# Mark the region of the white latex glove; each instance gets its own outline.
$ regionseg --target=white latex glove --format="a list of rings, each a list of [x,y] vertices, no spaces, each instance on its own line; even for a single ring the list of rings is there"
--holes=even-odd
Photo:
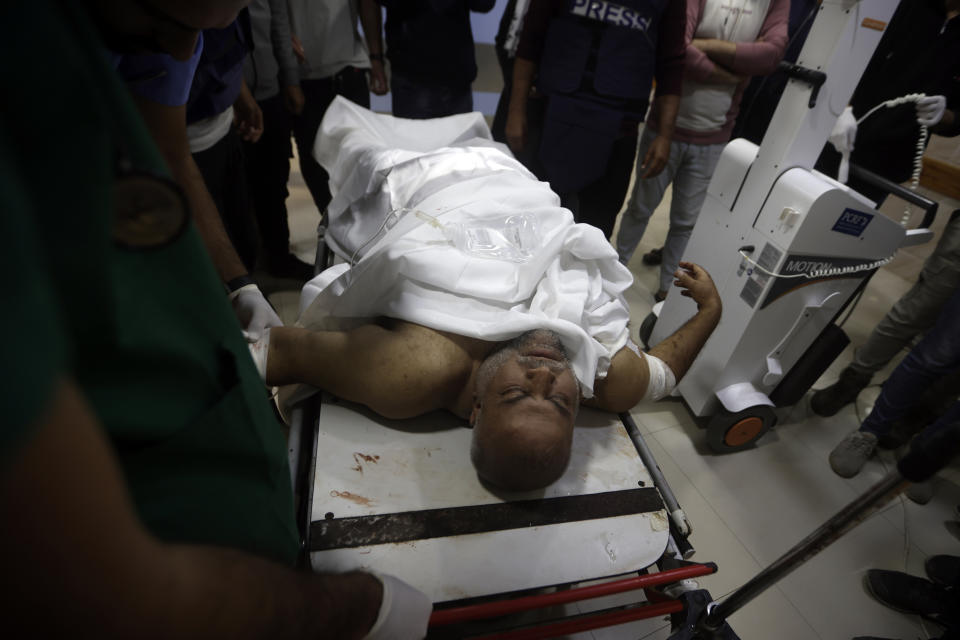
[[[256,284],[247,284],[230,293],[229,297],[234,311],[240,322],[244,336],[248,342],[256,342],[261,336],[265,328],[280,327],[284,324],[259,289]]]
[[[837,179],[842,183],[846,183],[848,178],[850,155],[854,148],[857,129],[857,122],[851,107],[847,106],[839,117],[828,140],[841,155],[841,163]]]
[[[946,107],[946,98],[940,95],[922,97],[916,102],[917,122],[922,125],[930,127],[939,123],[943,117]]]
[[[390,575],[372,574],[381,582],[383,589],[382,601],[376,621],[363,640],[420,640],[426,636],[429,620],[433,605],[426,595],[410,585]]]

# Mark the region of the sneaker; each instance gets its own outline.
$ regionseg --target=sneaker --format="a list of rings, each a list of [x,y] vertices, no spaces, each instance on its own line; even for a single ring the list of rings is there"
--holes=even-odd
[[[658,265],[662,263],[662,255],[663,247],[654,249],[647,253],[642,256],[642,260],[643,264],[650,266]]]
[[[955,616],[958,599],[951,591],[928,580],[897,571],[873,569],[867,571],[864,582],[869,594],[886,606],[904,613],[921,615],[935,619],[942,618],[951,618]]]
[[[294,279],[305,282],[313,278],[314,274],[314,266],[300,260],[291,254],[287,253],[279,256],[264,256],[262,263],[263,269],[270,275],[277,278],[285,278]]]
[[[835,415],[841,408],[855,400],[860,392],[869,384],[872,377],[871,373],[860,373],[847,366],[841,373],[838,382],[824,389],[816,391],[811,399],[811,408],[818,416],[829,417]]]
[[[947,587],[956,587],[960,586],[960,557],[948,555],[935,555],[930,557],[926,560],[924,565],[926,573],[930,580],[936,584]]]
[[[845,478],[851,478],[858,474],[865,463],[873,454],[877,443],[877,436],[871,433],[857,430],[851,433],[834,448],[829,457],[829,463],[834,472]]]

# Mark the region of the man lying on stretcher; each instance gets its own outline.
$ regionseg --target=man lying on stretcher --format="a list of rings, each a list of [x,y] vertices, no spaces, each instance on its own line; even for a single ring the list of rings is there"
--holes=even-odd
[[[299,327],[275,328],[253,349],[269,385],[305,383],[366,406],[387,418],[409,418],[442,408],[464,418],[473,428],[472,459],[482,479],[509,490],[543,487],[561,476],[569,458],[573,425],[580,401],[608,411],[627,411],[643,398],[658,399],[670,393],[720,320],[721,302],[709,274],[694,264],[682,263],[675,283],[698,307],[687,324],[644,356],[628,338],[629,310],[622,294],[633,279],[602,234],[590,225],[575,224],[569,211],[560,208],[557,196],[493,143],[479,113],[427,121],[403,121],[369,112],[339,98],[326,113],[315,153],[331,175],[330,239],[340,254],[359,261],[330,268],[305,286]]]
[[[531,330],[507,342],[488,342],[393,319],[383,318],[347,331],[314,331],[290,326],[271,329],[266,364],[266,382],[271,385],[304,382],[365,406],[387,418],[411,418],[442,408],[468,420],[473,429],[472,459],[481,478],[508,489],[527,489],[545,486],[561,476],[569,458],[573,424],[581,399],[580,388],[558,334],[549,330]],[[676,283],[698,303],[699,311],[683,328],[642,356],[626,345],[615,354],[605,377],[594,381],[594,395],[583,403],[614,412],[627,411],[646,396],[657,399],[671,390],[673,379],[683,375],[719,320],[721,307],[717,292],[705,270],[684,262]],[[651,384],[651,373],[665,380]]]

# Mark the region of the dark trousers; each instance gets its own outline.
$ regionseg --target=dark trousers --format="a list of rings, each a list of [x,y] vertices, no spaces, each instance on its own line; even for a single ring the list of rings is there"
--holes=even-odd
[[[302,113],[293,120],[293,133],[297,146],[302,174],[316,206],[321,213],[325,210],[331,199],[328,184],[329,176],[313,157],[313,150],[319,126],[328,107],[336,96],[340,95],[366,108],[370,106],[368,85],[365,70],[349,66],[332,77],[300,81],[305,98],[305,105]]]
[[[638,139],[636,135],[619,137],[614,143],[604,174],[597,180],[576,192],[560,194],[562,205],[572,211],[576,221],[593,225],[601,230],[607,238],[611,237],[617,216],[624,202],[632,173]]]
[[[527,102],[527,136],[525,148],[519,151],[511,150],[516,158],[541,181],[546,181],[545,171],[538,158],[538,152],[542,135],[543,123],[546,105],[546,99],[542,96],[529,96]],[[512,92],[512,80],[513,60],[508,58],[498,50],[498,56],[503,74],[504,84],[498,103],[491,129],[491,133],[495,141],[507,144],[505,129]]]
[[[413,119],[421,119],[441,117],[473,111],[473,104],[471,84],[454,86],[443,84],[435,85],[408,78],[394,71],[391,77],[392,105],[392,114],[397,117]]]
[[[503,86],[491,127],[491,132],[493,139],[499,142],[506,143],[505,128],[509,104],[512,92],[512,81],[514,61],[499,46],[495,49],[502,76],[503,82]]]
[[[239,257],[247,269],[252,271],[256,260],[258,244],[258,235],[253,216],[247,185],[247,177],[242,143],[240,138],[232,128],[227,135],[210,148],[192,155],[204,179],[207,188],[218,210],[228,235]]]
[[[289,235],[288,216],[285,201],[288,195],[289,161],[292,154],[291,134],[292,116],[283,105],[279,94],[258,103],[263,114],[264,128],[261,138],[255,143],[244,142],[249,188],[264,251],[270,258],[279,258],[289,253]]]
[[[896,420],[900,419],[924,397],[924,391],[960,369],[960,333],[957,329],[957,319],[960,315],[960,288],[944,305],[936,323],[902,361],[883,385],[881,393],[870,414],[861,426],[861,430],[878,435],[886,433]],[[924,431],[923,437],[960,421],[960,403],[954,402],[944,415]]]

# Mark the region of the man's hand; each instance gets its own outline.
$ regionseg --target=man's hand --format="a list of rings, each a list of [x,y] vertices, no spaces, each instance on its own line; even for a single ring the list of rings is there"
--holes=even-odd
[[[294,115],[301,115],[305,102],[305,98],[302,90],[299,84],[296,85],[288,85],[283,88],[283,102],[284,106],[288,112]]]
[[[392,576],[375,574],[382,584],[382,593],[381,604],[377,618],[364,640],[419,640],[426,636],[430,615],[432,611],[432,604],[427,596],[412,586]]]
[[[705,39],[697,38],[691,39],[690,45],[702,51],[705,55],[710,56],[710,51],[709,40]]]
[[[302,44],[297,35],[291,33],[291,39],[292,49],[295,56],[300,64],[303,65],[307,62],[304,49]]]
[[[681,379],[689,369],[701,349],[720,321],[722,309],[722,304],[712,279],[704,269],[693,263],[681,261],[675,275],[674,285],[681,288],[681,294],[691,298],[698,304],[698,312],[674,333],[650,349],[649,353],[663,360],[670,368],[677,380]]]
[[[370,91],[376,95],[385,95],[389,90],[389,85],[382,60],[373,60],[372,58],[370,72]]]
[[[665,167],[669,156],[671,139],[662,135],[658,135],[650,145],[640,166],[643,171],[639,178],[643,179],[653,177],[659,174]]]
[[[248,342],[256,342],[267,328],[282,327],[283,323],[272,307],[255,284],[248,284],[238,289],[230,294],[231,303],[241,325],[244,336]]]
[[[691,298],[696,302],[699,310],[719,313],[722,309],[722,302],[710,275],[700,266],[690,262],[680,261],[678,270],[673,274],[676,278],[674,285],[682,289],[681,294]]]
[[[720,64],[714,62],[714,68],[710,75],[705,81],[708,82],[718,84],[730,84],[737,85],[746,80],[747,78],[737,75]]]
[[[717,39],[692,39],[691,46],[698,49],[714,63],[723,67],[727,70],[734,68],[736,64],[737,43],[732,41]],[[757,42],[762,41],[762,38],[758,38]]]
[[[263,120],[262,111],[244,82],[243,82],[237,99],[234,104],[234,124],[237,128],[243,140],[250,142],[257,142],[263,133]]]
[[[527,128],[526,103],[524,100],[522,108],[511,108],[508,114],[507,121],[505,127],[505,134],[509,147],[515,152],[521,152],[526,144]]]

